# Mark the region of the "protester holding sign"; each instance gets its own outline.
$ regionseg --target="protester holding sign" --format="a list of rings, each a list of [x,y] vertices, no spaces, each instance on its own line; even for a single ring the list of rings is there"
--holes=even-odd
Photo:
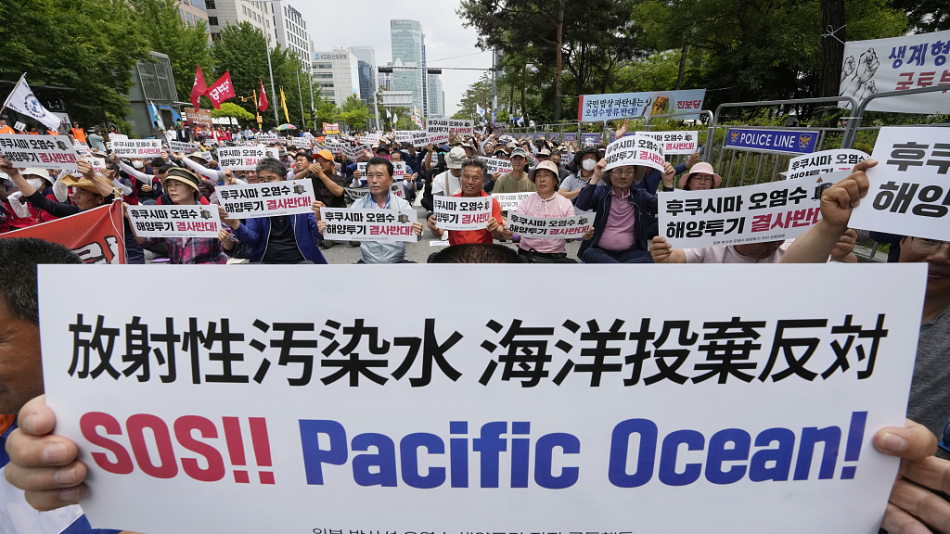
[[[595,167],[593,176],[577,197],[576,205],[578,209],[595,211],[594,237],[582,243],[577,256],[587,263],[653,263],[648,248],[649,239],[656,233],[657,198],[645,190],[634,186],[642,181],[647,170],[644,166],[620,165],[605,173],[607,161],[602,159]],[[606,187],[598,187],[601,180],[605,181]]]
[[[462,173],[462,163],[466,161],[465,152],[461,147],[454,147],[445,156],[445,160],[448,170],[435,176],[432,180],[431,185],[431,192],[433,196],[437,195],[452,196],[462,189],[461,179]]]
[[[36,208],[47,212],[56,217],[66,217],[108,203],[113,191],[112,183],[95,173],[89,163],[84,161],[78,161],[78,168],[83,177],[79,178],[70,175],[63,179],[64,184],[75,189],[71,197],[73,205],[56,202],[49,199],[27,182],[5,157],[0,154],[0,172],[4,172],[10,177],[27,200]]]
[[[492,193],[497,194],[527,192],[532,192],[536,190],[535,184],[527,178],[528,174],[526,171],[528,154],[523,148],[516,148],[511,153],[510,160],[512,171],[501,175],[495,182]]]
[[[328,207],[345,207],[344,193],[345,179],[336,172],[333,155],[327,150],[321,150],[314,154],[312,163],[297,172],[293,179],[299,180],[308,178],[312,180],[316,198]],[[305,158],[308,153],[304,152]]]
[[[679,187],[684,190],[691,190],[693,191],[715,189],[721,185],[722,179],[713,169],[709,163],[701,162],[692,166],[691,170],[680,178]]]
[[[576,198],[580,193],[581,189],[586,186],[594,174],[594,170],[597,163],[600,158],[600,153],[598,147],[586,147],[575,153],[572,163],[568,168],[574,173],[564,180],[560,185],[558,193],[573,202],[576,202]]]
[[[357,199],[350,208],[357,209],[370,209],[393,210],[414,215],[415,211],[409,202],[391,194],[391,187],[393,183],[392,174],[393,167],[392,163],[382,157],[373,157],[367,163],[367,171],[365,176],[369,190],[369,194]],[[389,263],[413,263],[406,259],[406,241],[398,241],[378,242],[374,241],[360,241],[361,257],[358,263],[366,264]],[[421,236],[423,227],[421,223],[415,222],[412,227],[417,236]],[[320,220],[318,224],[319,232],[323,233],[327,226],[326,221]]]
[[[235,245],[230,228],[221,228],[216,239],[195,237],[189,238],[142,238],[138,236],[134,225],[130,225],[138,243],[147,248],[163,243],[167,246],[169,259],[172,264],[225,264],[229,253],[234,250]],[[200,179],[192,172],[179,168],[174,168],[168,171],[164,184],[165,190],[175,205],[189,206],[198,205],[202,195],[199,190]],[[130,217],[126,210],[126,218]]]
[[[915,369],[908,408],[907,417],[923,424],[938,437],[942,437],[944,428],[950,417],[950,367],[947,363],[947,355],[950,350],[950,243],[933,239],[909,236],[901,241],[900,263],[915,262],[928,263],[928,274]],[[878,165],[878,160],[868,159],[856,165],[852,174],[824,191],[821,198],[822,219],[793,242],[781,263],[818,263],[824,260],[848,229],[853,211],[859,204],[869,203],[871,199],[866,198],[870,185],[866,171]]]
[[[312,213],[250,219],[244,224],[234,219],[229,219],[223,207],[218,207],[221,220],[232,228],[239,243],[246,247],[248,257],[252,263],[286,264],[307,263],[327,264],[317,245],[324,239],[317,229],[315,214],[319,213],[320,203],[314,202]],[[284,181],[287,170],[279,161],[273,158],[263,158],[256,168],[256,174],[262,182],[277,182]]]
[[[574,207],[570,201],[556,192],[558,182],[557,167],[551,161],[543,161],[527,175],[536,188],[536,192],[520,202],[517,208],[518,213],[531,216],[549,218],[575,216]],[[530,263],[576,263],[576,260],[567,257],[565,241],[560,239],[533,238],[522,236],[519,242],[518,254]]]
[[[492,211],[485,230],[448,231],[448,238],[450,245],[465,243],[492,243],[494,239],[508,239],[512,236],[507,233],[501,213],[501,208],[497,200],[492,199]],[[483,190],[487,170],[484,162],[477,159],[466,159],[459,163],[461,174],[461,192],[450,196],[457,197],[489,197]],[[436,227],[436,217],[433,213],[428,219],[427,225],[435,239],[442,239],[447,231]]]

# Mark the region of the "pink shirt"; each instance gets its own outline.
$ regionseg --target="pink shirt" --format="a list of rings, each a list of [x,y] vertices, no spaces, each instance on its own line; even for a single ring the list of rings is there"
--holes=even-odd
[[[567,217],[575,215],[574,206],[570,200],[555,192],[553,196],[546,200],[542,200],[540,196],[536,193],[521,200],[516,211],[524,215],[545,218]],[[522,237],[518,246],[525,250],[533,250],[540,253],[566,253],[565,241],[561,239],[530,238]]]
[[[613,197],[605,228],[597,244],[599,248],[614,251],[621,251],[629,249],[634,243],[634,206],[626,200],[630,194],[630,189],[622,196],[618,196],[615,189],[611,188]]]

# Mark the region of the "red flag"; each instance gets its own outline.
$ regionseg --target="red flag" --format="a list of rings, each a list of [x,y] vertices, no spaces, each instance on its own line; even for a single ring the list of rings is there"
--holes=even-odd
[[[46,223],[32,226],[21,230],[2,234],[0,238],[31,237],[60,244],[70,249],[86,263],[103,263],[126,264],[123,213],[122,201],[116,201],[111,204],[82,212],[78,214]]]
[[[260,96],[258,108],[261,112],[265,112],[268,106],[268,102],[265,90],[261,79],[260,84]]]
[[[205,94],[210,98],[215,109],[220,109],[220,103],[236,96],[229,74],[226,70],[225,74],[210,87]]]
[[[191,101],[196,112],[199,111],[199,102],[200,96],[205,95],[207,91],[206,83],[199,65],[198,65],[195,79],[191,95]]]

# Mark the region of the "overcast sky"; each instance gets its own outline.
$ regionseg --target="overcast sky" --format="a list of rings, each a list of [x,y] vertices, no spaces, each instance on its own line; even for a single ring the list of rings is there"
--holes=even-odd
[[[427,67],[471,67],[490,68],[493,62],[490,51],[483,52],[476,47],[477,33],[474,28],[464,28],[461,19],[454,13],[460,4],[458,0],[362,0],[347,2],[329,2],[309,0],[289,0],[290,4],[304,15],[316,52],[362,45],[372,46],[375,50],[377,65],[384,65],[392,60],[390,19],[410,19],[420,22],[425,36]],[[457,110],[464,91],[484,73],[479,71],[446,71],[441,76],[445,93],[446,114],[451,117]]]

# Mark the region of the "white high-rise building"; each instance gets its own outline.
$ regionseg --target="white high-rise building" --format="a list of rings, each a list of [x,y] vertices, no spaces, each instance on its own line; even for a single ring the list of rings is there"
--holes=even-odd
[[[397,69],[392,73],[393,81],[392,86],[394,91],[411,91],[413,95],[413,105],[421,114],[426,107],[424,103],[424,81],[425,77],[423,47],[423,38],[422,27],[419,22],[411,20],[391,20],[391,37],[393,60],[393,64],[405,68]]]
[[[338,49],[331,52],[322,52],[314,53],[311,64],[314,86],[319,85],[322,89],[322,96],[328,98],[336,105],[342,105],[351,95],[360,96],[359,74],[357,57],[348,49]]]
[[[445,115],[443,91],[443,86],[441,80],[441,76],[437,74],[430,74],[427,76],[428,80],[427,94],[428,98],[428,116],[440,116]]]
[[[274,2],[274,24],[277,40],[283,47],[289,49],[299,57],[302,63],[306,65],[310,58],[313,51],[306,21],[301,13],[287,2]]]
[[[355,46],[348,49],[357,57],[359,73],[360,97],[366,104],[371,104],[373,95],[377,88],[377,65],[375,55],[375,50],[369,46]]]
[[[217,39],[219,34],[223,28],[229,25],[237,25],[243,22],[247,22],[262,32],[268,39],[268,49],[275,48],[277,41],[277,35],[274,23],[274,16],[275,8],[273,3],[257,3],[244,0],[205,0],[208,16],[208,23],[213,41]]]

